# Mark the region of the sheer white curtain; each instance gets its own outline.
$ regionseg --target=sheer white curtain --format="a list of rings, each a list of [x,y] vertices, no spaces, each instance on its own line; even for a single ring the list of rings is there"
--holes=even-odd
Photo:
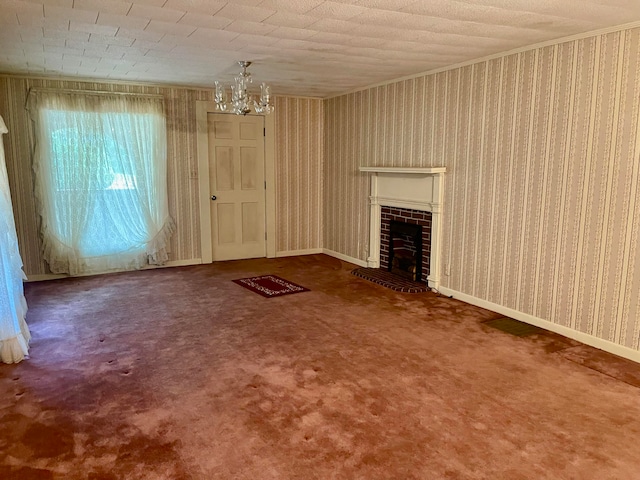
[[[0,115],[0,360],[5,363],[15,363],[21,361],[28,353],[28,343],[30,339],[30,334],[25,319],[27,306],[23,292],[23,281],[25,277],[22,268],[22,261],[19,253],[4,153],[3,135],[9,131]]]
[[[168,212],[166,150],[166,130],[162,97],[118,95],[84,92],[35,90],[30,92],[28,106],[36,126],[36,150],[34,160],[36,195],[40,212],[44,255],[52,272],[76,274],[136,269],[148,264],[163,264],[167,259],[168,241],[174,227]]]

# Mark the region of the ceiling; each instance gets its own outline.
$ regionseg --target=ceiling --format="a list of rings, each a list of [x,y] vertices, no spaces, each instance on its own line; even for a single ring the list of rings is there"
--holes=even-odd
[[[215,79],[230,81],[239,70],[236,60],[250,60],[255,63],[249,69],[255,81],[269,81],[275,94],[327,97],[376,83],[452,65],[536,43],[640,20],[640,0],[236,0],[228,2],[205,0],[0,0],[0,72],[67,77],[77,77],[211,87]]]

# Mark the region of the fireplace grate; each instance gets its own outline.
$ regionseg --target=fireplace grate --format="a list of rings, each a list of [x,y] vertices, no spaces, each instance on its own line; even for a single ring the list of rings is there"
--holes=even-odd
[[[412,224],[391,219],[389,229],[389,258],[388,271],[392,272],[415,281],[419,281],[422,277],[422,226],[417,224]]]

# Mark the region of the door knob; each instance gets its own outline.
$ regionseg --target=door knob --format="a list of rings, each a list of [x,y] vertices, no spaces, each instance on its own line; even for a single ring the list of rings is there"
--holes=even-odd
[[[212,195],[211,198],[212,201],[214,201],[218,198],[214,195]]]

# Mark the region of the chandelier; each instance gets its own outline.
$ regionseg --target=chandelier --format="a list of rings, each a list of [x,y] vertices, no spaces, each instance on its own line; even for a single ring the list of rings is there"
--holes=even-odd
[[[229,111],[238,115],[246,115],[251,112],[252,107],[257,114],[270,114],[273,110],[273,106],[270,102],[270,86],[263,82],[260,87],[261,91],[259,100],[255,100],[247,91],[248,87],[252,82],[251,74],[247,72],[247,68],[251,65],[251,61],[237,61],[242,70],[234,80],[234,84],[231,85],[231,102],[228,101],[227,92],[224,85],[215,80],[215,101],[217,110],[223,112]]]

